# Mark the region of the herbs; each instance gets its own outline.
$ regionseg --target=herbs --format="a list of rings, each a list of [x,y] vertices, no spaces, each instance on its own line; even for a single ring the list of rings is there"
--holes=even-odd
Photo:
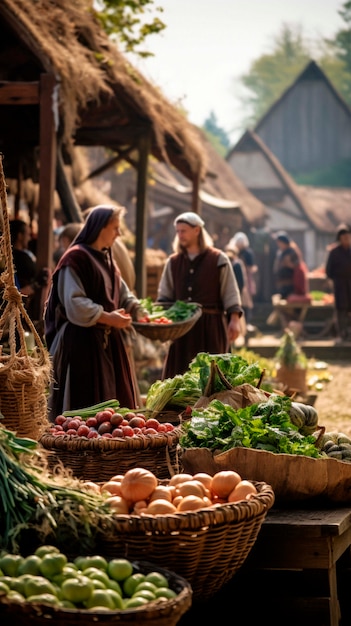
[[[166,406],[178,408],[182,410],[188,405],[192,406],[199,398],[201,394],[198,381],[198,376],[187,371],[184,375],[177,375],[173,378],[169,378],[162,381],[158,380],[151,385],[147,394],[145,405],[145,409],[155,411],[162,411]]]
[[[277,453],[299,454],[316,458],[320,456],[313,436],[304,436],[299,433],[297,427],[291,423],[289,414],[291,401],[289,397],[272,394],[266,402],[251,405],[245,408],[237,410],[217,400],[213,400],[206,409],[199,410],[193,409],[191,420],[183,423],[183,433],[180,438],[180,445],[185,448],[196,447],[204,447],[221,452],[236,447],[244,447],[265,450]]]
[[[193,316],[199,305],[195,303],[191,303],[178,300],[170,306],[168,307],[161,303],[153,302],[151,298],[148,297],[140,300],[141,305],[148,314],[148,318],[152,321],[157,319],[160,317],[166,317],[173,322],[179,322],[184,321]]]
[[[146,409],[157,411],[172,407],[184,409],[188,406],[193,406],[204,393],[211,373],[211,362],[216,362],[228,383],[234,387],[244,383],[255,384],[261,377],[262,371],[257,363],[248,364],[246,360],[236,355],[230,354],[220,354],[198,353],[189,366],[188,370],[182,375],[177,375],[173,378],[169,378],[163,381],[158,380],[150,386],[146,399]],[[217,375],[213,382],[213,393],[228,389]]]
[[[262,374],[262,371],[258,363],[253,363],[249,364],[245,359],[240,356],[227,353],[219,354],[212,354],[201,352],[193,359],[189,366],[189,370],[199,375],[199,381],[202,393],[204,393],[207,383],[211,373],[211,361],[215,361],[224,376],[232,387],[247,383],[254,385],[259,381]],[[216,377],[212,390],[212,394],[226,389],[220,378]]]

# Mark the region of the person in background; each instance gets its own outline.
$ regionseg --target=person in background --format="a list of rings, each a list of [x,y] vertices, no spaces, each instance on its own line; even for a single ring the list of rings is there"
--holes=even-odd
[[[54,382],[50,390],[49,405],[52,420],[65,410],[81,408],[111,399],[117,399],[122,407],[133,409],[138,407],[134,376],[122,334],[125,329],[131,329],[132,321],[145,316],[146,312],[121,277],[120,272],[112,256],[113,243],[120,233],[120,220],[124,213],[124,207],[103,205],[92,208],[81,230],[61,258],[52,276],[52,282],[44,314],[45,335],[47,346],[52,356]]]
[[[32,321],[37,321],[39,316],[38,305],[42,290],[47,287],[49,279],[49,270],[45,268],[38,270],[35,256],[29,248],[29,243],[31,236],[29,225],[24,221],[20,219],[14,219],[9,222],[15,278],[15,282],[21,292],[25,297],[25,303],[28,314]]]
[[[336,238],[336,245],[332,247],[329,251],[326,263],[326,275],[333,283],[334,298],[339,338],[338,341],[347,341],[351,340],[351,228],[347,225],[340,225],[337,231]]]
[[[58,243],[58,247],[54,253],[54,263],[56,267],[58,261],[80,231],[83,225],[81,222],[70,222],[63,227],[60,231],[57,239]]]
[[[248,290],[247,284],[248,282],[246,268],[244,262],[239,257],[239,251],[236,246],[228,244],[225,249],[225,251],[231,261],[234,273],[239,289],[244,314],[241,319],[242,335],[246,338],[247,333],[246,324],[246,320],[250,315],[248,310],[253,308],[253,302]]]
[[[247,279],[247,293],[250,304],[248,304],[245,309],[245,313],[248,330],[252,330],[252,323],[253,300],[257,290],[256,285],[256,280],[255,276],[257,272],[257,266],[255,262],[255,257],[248,238],[246,234],[240,231],[235,234],[230,240],[228,245],[237,249],[239,258],[245,266]]]
[[[277,252],[273,270],[274,272],[276,284],[276,290],[283,299],[287,299],[289,295],[294,294],[296,288],[298,288],[301,295],[301,289],[302,285],[301,278],[301,272],[297,272],[294,277],[294,270],[302,261],[302,255],[297,247],[285,231],[279,231],[275,236],[277,247]],[[302,271],[304,266],[299,266]]]
[[[173,245],[174,252],[165,263],[158,288],[157,301],[162,302],[173,302],[180,300],[187,302],[196,302],[202,305],[202,315],[190,331],[172,342],[167,353],[162,374],[163,379],[173,377],[186,371],[192,359],[200,352],[208,352],[213,354],[226,353],[230,345],[241,333],[240,319],[243,313],[239,290],[231,263],[226,253],[214,247],[204,227],[204,222],[198,214],[191,212],[186,212],[177,216],[174,222],[176,233]]]

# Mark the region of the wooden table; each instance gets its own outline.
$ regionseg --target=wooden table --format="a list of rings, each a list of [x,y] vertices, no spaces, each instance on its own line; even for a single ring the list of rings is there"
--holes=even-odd
[[[274,304],[273,308],[278,314],[282,328],[286,328],[288,321],[293,320],[302,323],[302,333],[304,336],[318,338],[325,337],[331,333],[335,324],[335,309],[334,304],[326,304],[316,301],[309,303],[288,302],[285,300],[281,300]],[[314,325],[318,324],[321,328],[319,332],[309,332],[308,325],[310,322]]]
[[[349,562],[351,539],[351,507],[316,510],[310,509],[278,509],[272,508],[262,526],[257,540],[243,567],[243,575],[249,575],[251,583],[254,577],[265,578],[271,591],[279,580],[280,597],[274,601],[283,609],[289,606],[289,612],[300,626],[305,623],[321,626],[336,626],[340,625],[341,613],[338,592],[338,574],[342,561],[346,563],[345,567],[349,567]]]
[[[350,594],[351,586],[351,569],[349,559],[351,540],[351,507],[345,507],[319,510],[294,508],[280,509],[273,507],[266,517],[252,550],[239,572],[215,596],[205,603],[194,605],[179,622],[179,626],[192,626],[197,621],[203,626],[215,626],[222,623],[224,613],[231,612],[232,619],[228,622],[253,626],[263,623],[282,626],[351,626]],[[341,579],[343,572],[349,573],[345,594],[345,603],[348,613],[347,617],[342,616],[340,597]]]

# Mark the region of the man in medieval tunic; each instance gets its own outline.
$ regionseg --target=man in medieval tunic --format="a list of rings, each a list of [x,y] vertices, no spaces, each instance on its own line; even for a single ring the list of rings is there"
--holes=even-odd
[[[231,343],[237,339],[241,332],[240,318],[243,312],[239,290],[231,262],[226,253],[214,247],[204,227],[204,222],[198,214],[191,212],[185,212],[176,217],[174,224],[176,233],[173,247],[175,251],[167,260],[158,286],[158,302],[174,302],[178,300],[202,304],[202,315],[189,332],[171,343],[166,357],[162,374],[163,379],[185,373],[192,359],[200,352],[207,352],[211,354],[218,354],[228,352]]]
[[[345,225],[341,225],[338,229],[336,238],[337,244],[330,249],[326,264],[326,276],[333,281],[333,288],[339,338],[342,341],[351,341],[351,228]]]

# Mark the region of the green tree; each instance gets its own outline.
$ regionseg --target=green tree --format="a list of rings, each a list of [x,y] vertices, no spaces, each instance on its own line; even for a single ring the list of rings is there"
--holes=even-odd
[[[344,71],[342,83],[340,86],[340,91],[350,106],[351,106],[351,0],[344,3],[342,9],[337,13],[341,16],[345,23],[345,27],[338,31],[333,40],[328,40],[328,42],[334,51],[337,58],[340,62]]]
[[[227,153],[230,146],[230,141],[229,137],[227,133],[223,128],[219,126],[218,122],[217,117],[213,111],[211,111],[208,118],[206,119],[202,128],[210,142],[221,156],[224,157]]]
[[[336,53],[334,41],[326,40],[315,42],[306,39],[300,26],[293,26],[284,24],[274,42],[272,51],[268,54],[263,55],[253,62],[248,73],[242,76],[239,80],[245,89],[245,94],[241,97],[243,108],[248,113],[243,121],[243,128],[252,127],[294,81],[312,59],[316,60],[337,91],[351,104],[350,92],[351,88],[351,65],[348,71],[344,58]],[[351,19],[351,2],[346,2],[350,6],[350,10],[347,16]]]
[[[120,45],[124,52],[133,52],[142,57],[151,56],[152,53],[147,52],[141,48],[148,36],[159,33],[167,27],[162,21],[158,15],[150,16],[150,12],[162,13],[163,9],[154,5],[154,0],[94,0],[93,5],[93,10],[107,34]]]

